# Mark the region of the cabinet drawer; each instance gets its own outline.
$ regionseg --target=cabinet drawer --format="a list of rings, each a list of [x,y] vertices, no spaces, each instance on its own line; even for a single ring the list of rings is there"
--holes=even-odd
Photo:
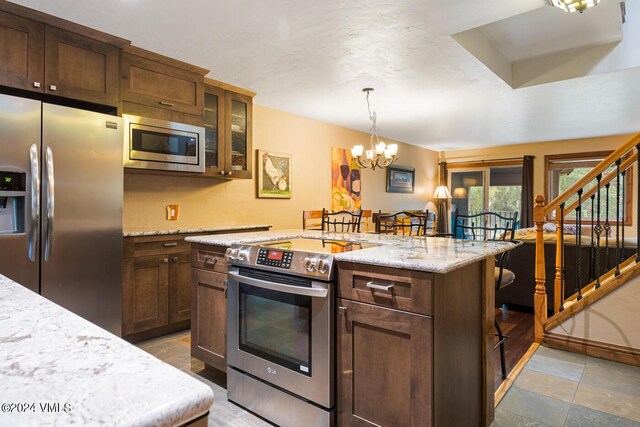
[[[349,263],[338,263],[338,297],[393,308],[400,310],[428,315],[433,315],[433,301],[432,296],[433,274],[425,272]]]
[[[227,274],[227,266],[225,258],[225,252],[227,248],[223,246],[199,245],[194,245],[192,251],[192,267],[224,274]]]
[[[150,241],[137,241],[134,245],[134,252],[136,257],[138,256],[150,254],[165,254],[185,252],[190,252],[190,243],[182,240],[172,240]]]

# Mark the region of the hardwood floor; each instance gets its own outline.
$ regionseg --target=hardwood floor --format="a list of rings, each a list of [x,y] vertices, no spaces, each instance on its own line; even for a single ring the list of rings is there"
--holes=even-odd
[[[505,350],[507,373],[509,373],[532,344],[534,340],[534,321],[532,313],[523,312],[501,308],[495,310],[495,317],[499,324],[504,334],[509,336],[505,342]],[[499,349],[494,349],[495,377],[495,385],[494,390],[497,390],[502,382],[500,360]],[[496,336],[495,340],[497,343],[498,339]]]

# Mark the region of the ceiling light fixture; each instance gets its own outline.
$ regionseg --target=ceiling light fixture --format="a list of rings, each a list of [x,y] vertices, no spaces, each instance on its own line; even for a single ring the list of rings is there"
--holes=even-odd
[[[587,9],[597,5],[601,0],[548,0],[550,5],[561,9],[567,12],[571,13],[576,12],[583,13]]]
[[[366,93],[366,98],[369,116],[371,121],[370,134],[370,148],[365,152],[363,145],[356,145],[351,150],[352,155],[357,164],[362,168],[369,168],[373,170],[377,168],[385,168],[392,164],[396,159],[398,144],[386,144],[379,139],[375,111],[371,112],[369,97],[370,93],[375,89],[371,88],[363,88],[362,91]]]

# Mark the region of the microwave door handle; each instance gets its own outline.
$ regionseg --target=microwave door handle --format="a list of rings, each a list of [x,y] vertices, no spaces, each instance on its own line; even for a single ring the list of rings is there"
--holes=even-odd
[[[36,144],[32,144],[30,148],[31,189],[30,194],[31,223],[30,228],[30,232],[28,244],[28,256],[30,261],[35,262],[36,258],[36,251],[40,231],[39,227],[40,219],[40,183],[39,166],[38,149]]]
[[[55,212],[55,188],[54,167],[53,154],[51,148],[47,146],[46,153],[46,162],[47,184],[46,195],[47,193],[47,225],[45,245],[45,251],[44,258],[48,262],[51,255],[53,243],[54,220]]]
[[[298,295],[315,297],[326,298],[328,294],[328,289],[322,288],[308,288],[288,285],[251,278],[234,273],[229,272],[228,277],[232,280],[239,283],[244,283],[253,286],[275,291]]]

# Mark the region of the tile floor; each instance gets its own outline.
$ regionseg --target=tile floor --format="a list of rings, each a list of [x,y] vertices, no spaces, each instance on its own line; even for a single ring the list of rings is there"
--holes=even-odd
[[[552,426],[587,427],[640,426],[640,368],[543,347],[539,347],[518,378],[496,409],[495,420],[491,427],[548,427]],[[140,348],[196,378],[211,387],[215,396],[209,419],[209,427],[220,426],[259,427],[272,425],[231,403],[227,399],[225,384],[205,371],[203,363],[190,357],[190,339],[189,330],[137,344]]]
[[[212,376],[209,372],[204,370],[204,363],[196,359],[190,357],[190,331],[185,331],[136,344],[137,346],[165,362],[177,368],[210,386],[214,393],[214,403],[210,410],[208,427],[232,426],[237,427],[266,427],[272,425],[227,400],[226,384],[218,378]]]
[[[539,347],[496,409],[495,420],[491,427],[542,426],[586,427],[591,426],[640,426],[640,368],[544,347]]]

